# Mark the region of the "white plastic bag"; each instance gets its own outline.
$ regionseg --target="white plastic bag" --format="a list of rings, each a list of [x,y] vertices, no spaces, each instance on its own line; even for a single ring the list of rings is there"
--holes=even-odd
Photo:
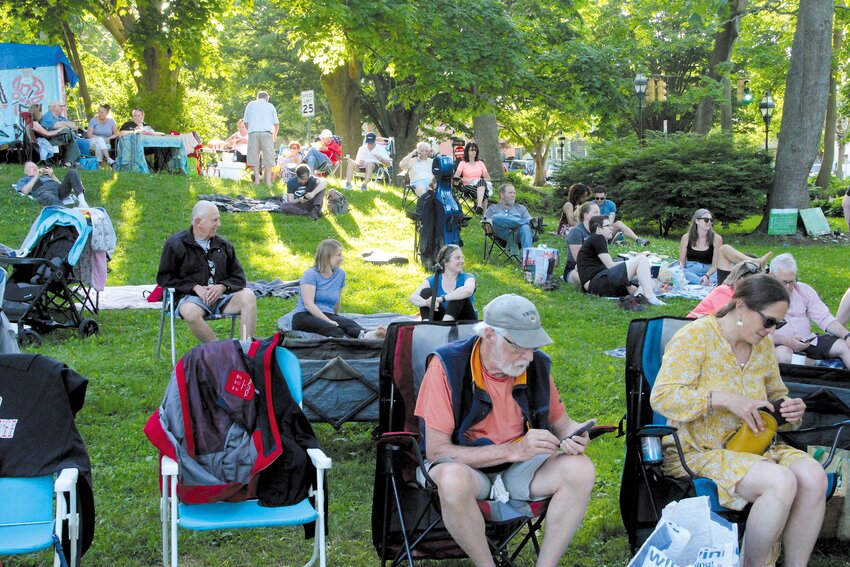
[[[703,496],[685,499],[671,503],[663,509],[661,519],[653,532],[627,567],[737,567],[739,563],[739,555],[737,526],[711,512],[708,498]]]
[[[690,533],[683,528],[662,518],[652,533],[629,564],[628,567],[679,567],[670,557],[677,557],[690,539]]]

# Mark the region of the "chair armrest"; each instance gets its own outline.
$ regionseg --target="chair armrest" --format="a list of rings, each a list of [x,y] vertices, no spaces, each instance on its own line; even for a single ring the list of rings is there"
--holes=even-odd
[[[830,465],[835,456],[839,441],[844,430],[850,423],[850,419],[823,426],[805,428],[779,432],[780,436],[793,439],[794,434],[818,432],[833,429],[837,429],[826,460],[820,463],[825,470]]]
[[[660,438],[668,435],[673,437],[674,442],[680,462],[684,470],[691,479],[698,477],[687,464],[678,434],[678,429],[668,425],[663,425],[649,424],[638,428],[634,434],[636,438],[652,437],[656,437]]]
[[[54,493],[61,493],[70,492],[76,485],[79,474],[79,470],[75,468],[66,468],[61,470],[61,471],[54,483]]]
[[[651,425],[645,425],[639,428],[635,433],[638,438],[649,437],[663,437],[668,435],[672,435],[677,432],[677,428],[666,425]]]
[[[317,448],[307,448],[307,453],[315,467],[318,469],[330,469],[332,466],[332,459],[328,457],[321,449]]]
[[[167,456],[163,456],[161,460],[161,471],[163,477],[174,476],[178,474],[179,470],[179,466],[177,462],[173,459]]]

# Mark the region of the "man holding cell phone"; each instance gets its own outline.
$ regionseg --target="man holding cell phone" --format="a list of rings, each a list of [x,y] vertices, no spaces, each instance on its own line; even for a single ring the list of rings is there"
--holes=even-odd
[[[543,329],[537,309],[528,299],[512,294],[498,296],[484,308],[484,320],[474,327],[476,336],[444,345],[431,354],[414,411],[424,422],[426,458],[426,468],[437,485],[444,523],[451,535],[477,566],[493,566],[494,562],[484,534],[484,519],[475,501],[503,496],[513,500],[534,501],[550,498],[546,521],[546,535],[540,549],[538,565],[557,565],[584,516],[595,479],[595,467],[584,453],[590,438],[588,431],[593,422],[579,423],[567,414],[551,376],[551,360],[540,348],[554,342]]]
[[[833,359],[841,359],[846,367],[850,368],[850,332],[829,310],[817,293],[811,286],[798,281],[798,271],[796,262],[790,253],[783,253],[773,259],[770,264],[770,275],[781,282],[789,294],[790,302],[785,318],[788,324],[776,331],[773,336],[778,361],[787,363],[792,361],[792,355],[805,355],[807,364],[814,364],[816,360]],[[825,333],[816,335],[811,333],[812,322],[818,325]]]

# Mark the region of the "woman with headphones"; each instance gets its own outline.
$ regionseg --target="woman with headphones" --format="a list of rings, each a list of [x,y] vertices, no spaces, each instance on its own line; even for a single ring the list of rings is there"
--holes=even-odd
[[[443,247],[437,256],[436,275],[428,276],[423,283],[410,295],[409,302],[420,308],[420,313],[423,320],[440,321],[469,320],[478,320],[477,313],[474,307],[474,294],[476,286],[476,281],[474,275],[464,272],[464,257],[460,247],[452,244]],[[431,314],[432,294],[436,296],[434,312]]]

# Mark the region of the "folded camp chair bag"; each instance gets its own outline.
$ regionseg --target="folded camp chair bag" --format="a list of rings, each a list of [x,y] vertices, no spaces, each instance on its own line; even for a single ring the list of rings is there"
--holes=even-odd
[[[303,339],[285,338],[283,345],[297,356],[301,365],[303,390],[303,411],[310,422],[328,422],[336,428],[349,421],[378,422],[378,372],[383,341],[325,337],[320,339]]]

